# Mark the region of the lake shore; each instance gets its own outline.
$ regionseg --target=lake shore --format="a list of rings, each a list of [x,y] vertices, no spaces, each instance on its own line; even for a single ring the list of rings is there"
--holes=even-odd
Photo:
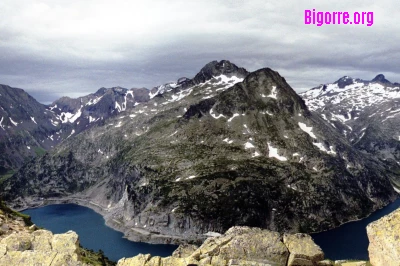
[[[42,207],[55,204],[75,204],[90,208],[103,217],[107,226],[115,230],[123,233],[125,238],[134,242],[143,242],[151,244],[171,244],[178,245],[188,243],[188,242],[200,244],[209,236],[203,235],[192,236],[188,239],[181,236],[168,235],[152,232],[142,227],[127,227],[121,222],[113,218],[110,212],[111,209],[100,205],[88,199],[71,196],[70,197],[54,198],[45,198],[47,199],[35,198],[25,199],[25,205],[19,208],[15,208],[15,210],[20,212],[29,209]]]

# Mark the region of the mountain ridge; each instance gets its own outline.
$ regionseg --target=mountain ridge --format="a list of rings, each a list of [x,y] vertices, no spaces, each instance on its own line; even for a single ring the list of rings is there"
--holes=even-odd
[[[102,209],[107,223],[121,230],[131,239],[151,242],[166,241],[165,235],[169,241],[193,240],[211,231],[222,232],[233,225],[250,225],[282,231],[301,231],[308,232],[327,229],[353,219],[362,217],[392,201],[397,196],[391,182],[397,181],[398,176],[395,171],[387,171],[385,162],[377,161],[371,156],[358,151],[327,121],[310,111],[303,101],[277,72],[267,68],[249,73],[242,82],[238,76],[217,76],[188,88],[174,84],[159,87],[151,93],[150,100],[115,116],[107,118],[105,123],[94,126],[63,142],[49,153],[23,166],[17,174],[3,184],[3,197],[15,206],[20,208],[34,204],[45,204],[46,200],[61,198],[84,200]],[[147,233],[137,235],[137,231]]]
[[[371,154],[384,161],[390,161],[394,164],[400,164],[399,148],[400,133],[398,110],[400,107],[400,83],[390,83],[382,74],[380,74],[370,81],[363,81],[359,79],[347,78],[345,86],[341,88],[339,83],[323,84],[300,94],[312,111],[321,115],[325,121],[329,123],[333,126],[357,149]],[[399,184],[396,184],[396,189],[399,190]]]
[[[100,88],[96,92],[77,98],[72,98],[64,96],[56,100],[51,105],[44,105],[38,102],[23,90],[4,85],[1,86],[3,96],[0,100],[0,145],[6,152],[0,158],[0,181],[7,178],[26,162],[35,157],[51,149],[66,139],[78,134],[93,126],[102,125],[108,117],[114,116],[129,109],[133,109],[139,104],[148,102],[153,96],[162,97],[163,94],[173,90],[175,94],[180,90],[184,90],[188,84],[198,84],[202,80],[219,79],[221,84],[228,84],[235,73],[242,78],[247,74],[246,70],[238,67],[226,60],[209,62],[193,79],[181,78],[175,83],[168,83],[149,90],[145,88],[135,88],[127,89],[119,86],[110,88]],[[21,112],[15,109],[10,109],[10,102],[17,106],[21,106]],[[15,102],[14,97],[20,99]],[[31,131],[36,132],[32,136]],[[15,137],[16,141],[11,140]]]

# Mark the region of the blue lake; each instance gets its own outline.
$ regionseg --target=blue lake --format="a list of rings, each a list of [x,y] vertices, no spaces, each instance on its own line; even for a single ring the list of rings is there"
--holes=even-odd
[[[103,250],[105,255],[111,260],[116,261],[124,257],[133,257],[140,253],[146,254],[149,253],[155,256],[170,256],[177,246],[173,245],[156,245],[130,241],[124,238],[122,233],[114,230],[106,226],[103,217],[89,208],[73,204],[57,204],[23,211],[23,213],[30,215],[33,222],[37,225],[45,228],[55,233],[63,233],[72,230],[78,233],[81,245],[86,248],[96,251]]]
[[[386,207],[375,212],[366,218],[358,221],[347,223],[337,228],[327,231],[315,234],[312,234],[314,241],[321,247],[325,254],[325,257],[333,260],[346,259],[352,259],[369,260],[368,253],[368,249],[369,241],[367,236],[366,227],[369,223],[373,222],[399,208],[400,206],[400,199],[398,199]]]

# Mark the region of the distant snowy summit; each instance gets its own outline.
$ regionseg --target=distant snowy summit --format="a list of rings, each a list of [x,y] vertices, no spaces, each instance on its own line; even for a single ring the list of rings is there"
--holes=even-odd
[[[400,164],[400,84],[391,82],[385,78],[384,74],[380,74],[370,81],[356,79],[346,76],[341,78],[333,83],[323,84],[300,94],[305,101],[309,109],[321,115],[325,121],[335,128],[353,144],[358,149],[370,153],[379,158],[386,161],[391,161],[395,164]]]
[[[362,110],[363,108],[389,100],[393,99],[400,98],[400,83],[392,83],[386,79],[383,74],[380,74],[370,81],[361,80],[345,76],[333,83],[323,84],[300,94],[306,102],[309,109],[314,111],[325,107],[330,104],[334,105],[345,102],[352,105],[352,110]]]

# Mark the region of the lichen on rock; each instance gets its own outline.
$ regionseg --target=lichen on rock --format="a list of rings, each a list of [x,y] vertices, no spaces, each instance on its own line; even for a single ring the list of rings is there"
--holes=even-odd
[[[399,209],[372,223],[367,226],[367,232],[370,243],[368,248],[370,260],[372,265],[377,266],[398,266],[400,261],[400,247],[399,243],[400,237],[400,209]]]
[[[180,246],[173,255],[167,258],[153,257],[149,254],[145,255],[141,254],[135,257],[127,259],[123,258],[118,262],[117,266],[131,266],[135,265],[150,266],[177,266],[181,265],[216,266],[223,266],[234,265],[243,266],[247,265],[256,266],[317,265],[318,262],[323,260],[324,255],[320,248],[315,244],[310,236],[302,234],[294,235],[285,235],[286,245],[284,242],[284,237],[279,233],[261,229],[241,226],[236,226],[228,230],[224,235],[208,238],[200,247],[196,249],[191,245]],[[291,264],[287,264],[291,255],[294,259]],[[303,260],[307,264],[299,264]],[[290,252],[293,251],[293,257]]]
[[[68,265],[86,265],[79,260],[79,241],[78,236],[75,232],[71,231],[64,234],[57,234],[53,235],[50,231],[44,230],[39,230],[32,233],[26,231],[16,232],[5,237],[0,242],[0,266],[19,265],[41,265],[45,266]]]
[[[287,266],[304,265],[313,265],[318,262],[324,260],[324,254],[320,247],[314,243],[310,235],[304,234],[284,234],[283,239],[284,243],[289,250],[290,254]]]

